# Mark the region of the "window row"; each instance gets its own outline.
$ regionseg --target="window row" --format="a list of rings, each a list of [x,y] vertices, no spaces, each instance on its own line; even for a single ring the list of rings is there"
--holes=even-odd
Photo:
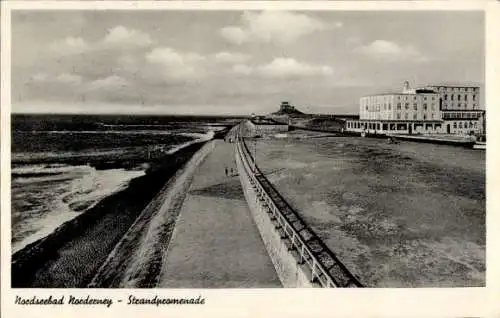
[[[473,112],[467,112],[461,113],[463,112],[454,113],[456,112],[451,113],[447,112],[443,112],[443,119],[477,119],[481,117],[481,113]]]
[[[423,110],[428,110],[428,105],[427,103],[423,103],[422,106]],[[418,110],[418,105],[417,103],[413,103],[412,108],[413,106],[413,110]],[[404,107],[406,110],[410,109],[410,105],[409,103],[405,103]],[[401,103],[397,103],[397,110],[401,110],[402,109],[402,105]],[[435,110],[435,103],[431,103],[431,109],[434,110]],[[390,111],[390,108],[389,109]]]
[[[439,87],[438,90],[441,91],[450,91],[448,92],[454,91],[471,92],[478,92],[480,88],[476,87]]]
[[[467,129],[468,128],[477,128],[477,122],[469,122],[465,121],[467,122],[458,122],[458,125],[456,121],[455,123],[454,121],[453,126],[454,129],[460,128],[459,129],[463,128]]]
[[[430,117],[426,116],[428,115],[424,113],[423,116],[418,116],[418,114],[414,113],[413,114],[410,118],[410,116],[408,113],[404,113],[404,115],[403,115],[405,120],[409,120],[410,119],[415,120],[424,119],[422,120],[433,119],[437,119],[437,116],[433,113],[430,114]],[[402,116],[402,114],[398,112],[396,115],[396,119],[400,120],[403,119]]]
[[[463,103],[452,104],[448,104],[445,102],[443,102],[442,107],[443,105],[443,109],[449,109],[454,107],[452,106],[456,106],[458,108],[462,108],[467,109],[467,104]],[[472,106],[472,109],[478,109],[478,106],[475,102]]]
[[[463,100],[466,101],[468,100],[468,95],[466,94],[463,95],[459,94],[456,95],[452,94],[451,95],[445,94],[444,96],[444,100],[448,100],[449,97],[449,100],[453,101],[456,96],[456,100],[458,101],[462,100],[462,96],[463,96]],[[475,101],[477,100],[477,95],[472,95],[472,100]]]

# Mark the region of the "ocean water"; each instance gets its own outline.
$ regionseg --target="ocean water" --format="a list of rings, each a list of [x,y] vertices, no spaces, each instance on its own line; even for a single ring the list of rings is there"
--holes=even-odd
[[[15,115],[12,119],[11,190],[11,204],[12,252],[16,252],[29,244],[50,234],[59,226],[91,208],[104,198],[127,187],[131,180],[144,175],[149,158],[148,150],[160,146],[162,152],[158,155],[174,153],[180,149],[194,143],[212,139],[215,131],[225,128],[214,124],[213,119],[207,120],[196,118],[162,118],[139,116],[83,116]]]
[[[92,207],[103,198],[126,187],[131,179],[144,175],[144,171],[119,169],[99,170],[89,166],[75,166],[63,164],[49,164],[45,165],[25,165],[12,169],[11,195],[12,201],[11,217],[12,221],[12,252],[15,252],[28,244],[46,236],[52,232],[63,223],[72,219],[81,213]]]

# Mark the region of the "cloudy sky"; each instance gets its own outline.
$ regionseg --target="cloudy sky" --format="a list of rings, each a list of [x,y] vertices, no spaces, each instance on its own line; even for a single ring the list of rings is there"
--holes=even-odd
[[[267,113],[277,108],[281,100],[287,100],[307,112],[332,113],[357,113],[359,96],[386,90],[399,90],[405,78],[415,85],[430,83],[473,83],[482,85],[484,80],[484,20],[481,12],[352,12],[332,11],[328,12],[246,11],[26,11],[12,13],[12,112],[109,113],[165,113],[232,114]]]

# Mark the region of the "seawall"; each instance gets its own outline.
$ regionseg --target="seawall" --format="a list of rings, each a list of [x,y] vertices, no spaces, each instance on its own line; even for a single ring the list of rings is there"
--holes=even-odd
[[[318,287],[317,283],[312,283],[308,269],[303,265],[298,265],[298,259],[294,257],[284,240],[282,240],[279,233],[275,228],[266,212],[250,182],[250,178],[244,166],[245,164],[238,151],[236,151],[236,160],[238,171],[244,194],[253,217],[266,248],[281,282],[284,287]]]
[[[214,141],[209,141],[181,168],[172,177],[153,200],[144,210],[113,250],[92,280],[88,287],[127,288],[153,288],[157,286],[163,262],[164,252],[168,247],[179,213],[187,192],[197,168],[214,148]]]

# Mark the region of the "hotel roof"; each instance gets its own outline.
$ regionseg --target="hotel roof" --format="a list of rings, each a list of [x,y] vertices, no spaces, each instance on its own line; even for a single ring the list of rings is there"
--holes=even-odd
[[[430,90],[420,89],[415,89],[418,91],[414,92],[389,92],[379,93],[361,96],[364,97],[378,96],[397,95],[408,95],[427,94],[437,94],[439,93]]]
[[[432,84],[428,84],[423,87],[458,87],[463,88],[470,87],[479,88],[480,86],[479,84],[475,83],[436,83]]]

